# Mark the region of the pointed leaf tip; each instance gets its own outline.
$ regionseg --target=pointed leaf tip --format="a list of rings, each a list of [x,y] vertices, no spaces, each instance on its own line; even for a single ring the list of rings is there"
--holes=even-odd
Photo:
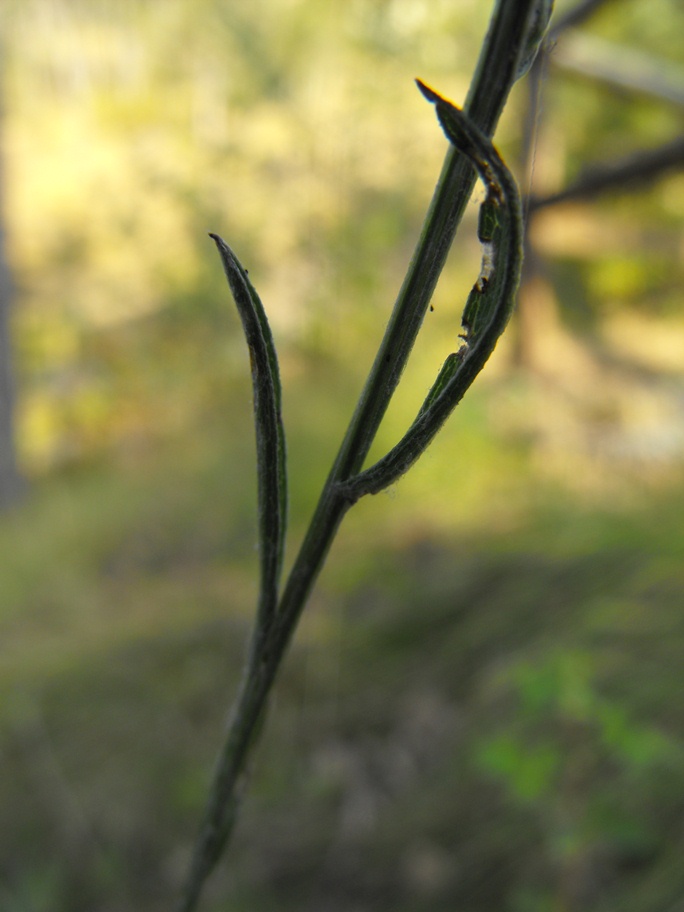
[[[425,98],[430,102],[435,104],[444,101],[443,97],[421,80],[417,78],[415,80],[417,86]]]

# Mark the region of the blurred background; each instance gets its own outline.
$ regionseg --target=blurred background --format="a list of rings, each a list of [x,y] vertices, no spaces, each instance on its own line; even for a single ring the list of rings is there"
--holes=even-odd
[[[281,359],[291,484],[290,558],[301,537],[391,311],[446,151],[446,141],[412,81],[416,75],[462,104],[492,7],[483,0],[258,0],[252,4],[223,0],[5,0],[0,13],[2,178],[0,447],[0,910],[9,912],[168,911],[179,889],[243,657],[256,599],[255,468],[248,357],[209,230],[223,235],[247,268],[269,314]],[[530,199],[528,263],[517,316],[486,369],[423,459],[389,494],[363,499],[345,520],[280,679],[235,840],[208,889],[203,909],[227,912],[404,910],[681,912],[684,907],[684,315],[683,8],[679,0],[591,2],[558,4],[550,53],[512,92],[496,141]],[[477,190],[401,386],[378,437],[376,456],[402,434],[456,340],[463,303],[479,269]]]

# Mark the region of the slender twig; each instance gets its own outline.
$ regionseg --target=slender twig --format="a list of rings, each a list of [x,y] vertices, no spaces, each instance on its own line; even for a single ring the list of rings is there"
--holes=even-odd
[[[637,185],[644,185],[659,179],[667,173],[684,168],[684,138],[679,138],[651,150],[637,152],[621,160],[603,165],[595,165],[578,176],[574,182],[556,193],[538,197],[533,196],[529,198],[528,209],[531,214],[548,207],[577,200],[593,199],[602,193],[612,191],[629,192]]]
[[[497,0],[464,109],[463,123],[473,126],[478,139],[465,155],[450,145],[419,241],[367,381],[275,611],[257,626],[225,743],[220,754],[204,820],[178,912],[194,912],[203,886],[225,846],[234,824],[246,770],[271,687],[307,599],[342,520],[354,499],[343,487],[353,476],[358,476],[411,351],[474,184],[477,168],[487,170],[485,158],[491,155],[491,146],[477,146],[492,134],[512,85],[535,54],[550,7],[550,0]],[[490,336],[492,313],[501,314],[488,294],[482,294],[483,311],[470,300],[466,308],[477,325],[477,335]],[[443,401],[443,390],[452,380],[440,374],[431,399],[423,408],[429,411]],[[449,136],[447,102],[442,99],[437,110]],[[485,179],[490,188],[501,185],[501,175],[492,172]],[[248,288],[239,287],[246,305],[256,305]],[[246,274],[236,261],[228,270],[246,280]],[[510,192],[501,191],[501,206],[510,206]],[[462,357],[464,369],[471,359]]]

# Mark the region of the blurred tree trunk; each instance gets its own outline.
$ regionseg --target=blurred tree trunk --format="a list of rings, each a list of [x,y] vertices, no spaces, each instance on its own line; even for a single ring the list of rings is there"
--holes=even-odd
[[[16,501],[20,494],[22,486],[17,467],[14,433],[14,387],[11,362],[10,313],[13,294],[13,285],[10,271],[6,256],[4,210],[2,193],[4,171],[0,154],[0,509],[4,508]],[[3,112],[2,99],[0,95],[0,137],[3,121]]]

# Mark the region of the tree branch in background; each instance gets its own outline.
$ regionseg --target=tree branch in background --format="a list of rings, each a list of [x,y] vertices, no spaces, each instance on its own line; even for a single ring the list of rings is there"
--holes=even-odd
[[[531,189],[535,141],[540,114],[540,90],[550,61],[562,68],[602,82],[609,87],[651,96],[661,102],[680,104],[684,103],[684,73],[672,65],[666,65],[645,54],[604,42],[574,30],[607,4],[611,0],[582,0],[553,23],[529,74],[527,109],[524,117],[519,169]],[[629,192],[657,180],[670,171],[680,169],[684,163],[684,138],[678,138],[655,149],[636,152],[624,158],[587,169],[570,185],[555,193],[539,196],[529,193],[524,206],[527,226],[540,209],[576,200],[591,200],[605,192]],[[517,313],[518,330],[515,336],[514,360],[516,364],[531,367],[535,362],[539,327],[553,319],[551,303],[553,296],[538,293],[545,282],[540,263],[526,230],[524,266]]]
[[[564,37],[550,56],[554,66],[600,81],[619,89],[650,96],[660,101],[684,107],[684,72],[680,67],[639,51],[614,44],[593,36],[574,33]]]
[[[655,149],[637,153],[609,165],[598,165],[580,175],[577,180],[561,191],[542,197],[529,197],[526,209],[530,215],[544,208],[570,201],[591,199],[605,192],[613,190],[632,190],[636,186],[648,184],[658,179],[668,172],[684,168],[684,136]]]

